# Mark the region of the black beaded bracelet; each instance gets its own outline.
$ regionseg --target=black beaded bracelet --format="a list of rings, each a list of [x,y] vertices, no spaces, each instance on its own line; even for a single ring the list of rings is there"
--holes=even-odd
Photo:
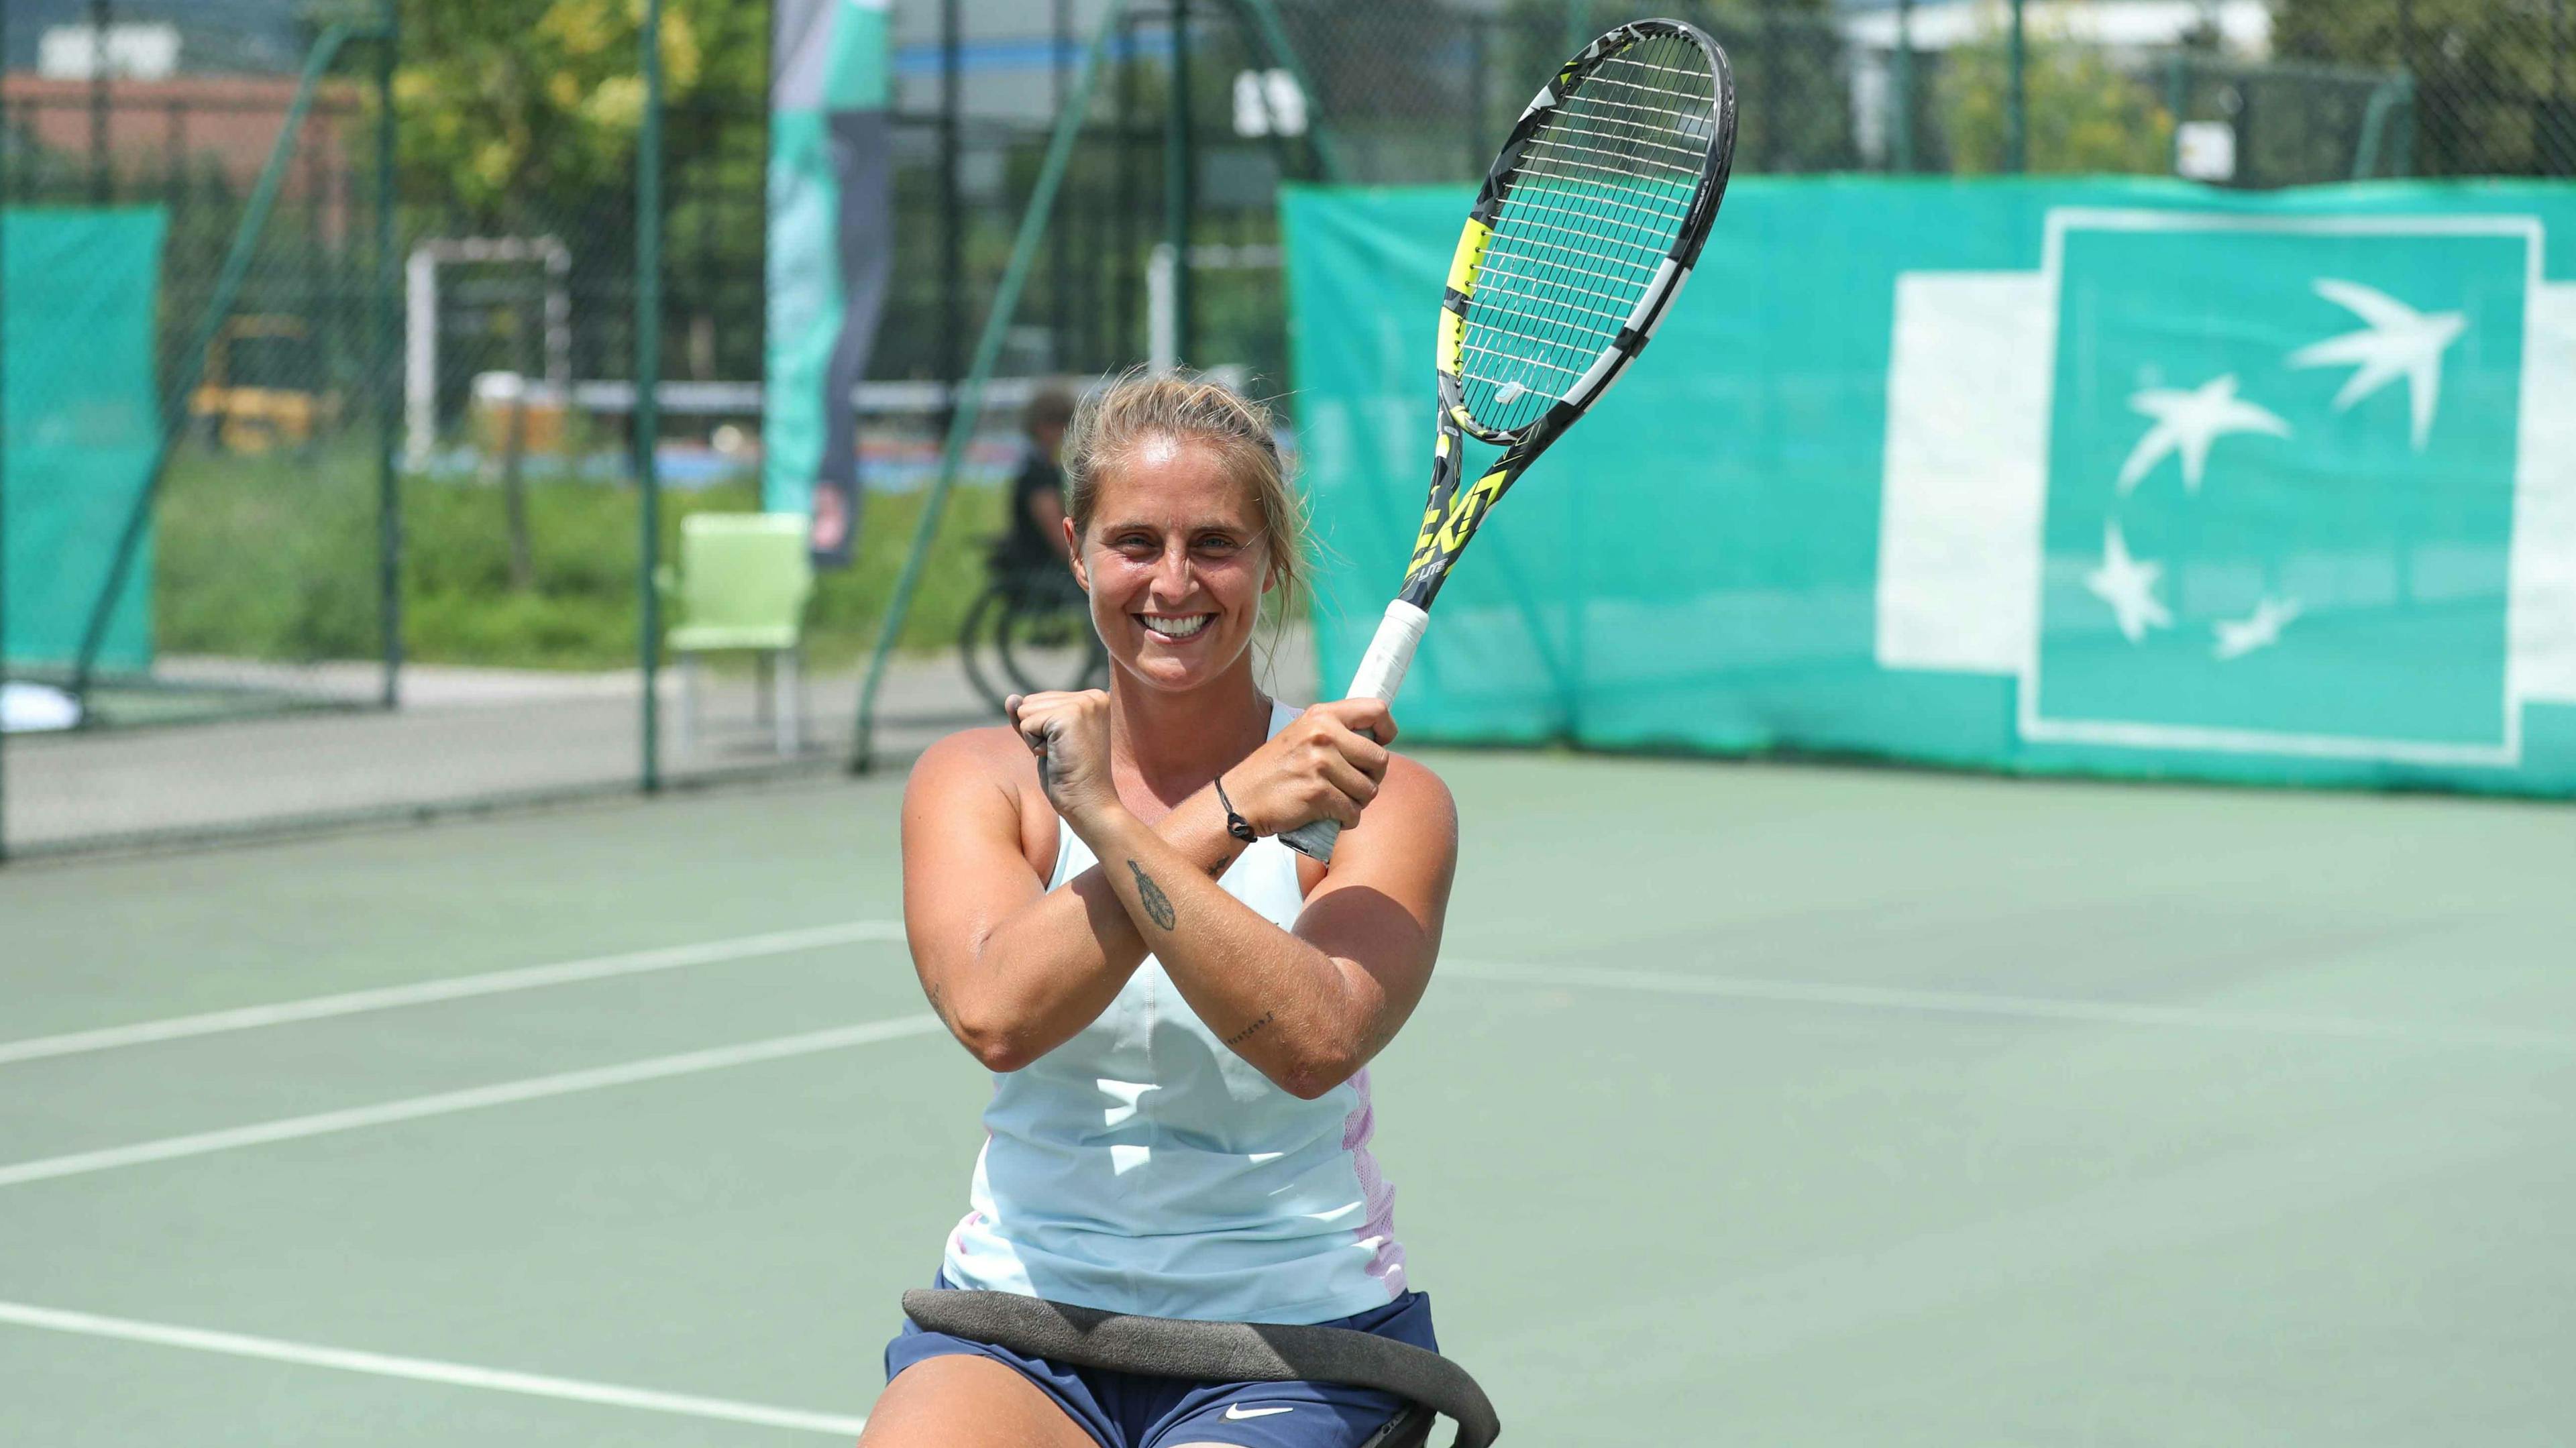
[[[1220,803],[1226,814],[1226,826],[1228,833],[1238,840],[1248,843],[1257,842],[1260,837],[1251,825],[1233,806],[1224,789],[1221,774],[1212,781]]]

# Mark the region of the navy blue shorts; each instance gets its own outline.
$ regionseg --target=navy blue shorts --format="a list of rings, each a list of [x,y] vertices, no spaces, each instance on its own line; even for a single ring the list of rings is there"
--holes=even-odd
[[[1104,1448],[1161,1448],[1194,1443],[1219,1443],[1251,1448],[1356,1448],[1403,1409],[1405,1401],[1387,1393],[1341,1385],[1306,1382],[1254,1383],[1203,1383],[1063,1365],[946,1334],[924,1331],[909,1319],[885,1352],[888,1381],[913,1364],[938,1356],[964,1353],[986,1357],[1011,1367],[1035,1384]],[[1371,1311],[1319,1324],[1373,1333],[1437,1352],[1428,1297],[1417,1291]]]

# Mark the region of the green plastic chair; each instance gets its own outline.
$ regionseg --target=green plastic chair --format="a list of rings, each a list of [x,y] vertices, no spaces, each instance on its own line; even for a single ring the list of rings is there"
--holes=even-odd
[[[680,664],[683,698],[674,743],[680,753],[691,750],[697,730],[701,661],[705,655],[722,652],[752,652],[760,673],[759,713],[774,725],[778,751],[790,755],[802,750],[804,709],[801,651],[802,616],[813,587],[807,521],[802,515],[693,513],[682,520],[678,573],[664,569],[656,579],[676,622],[665,633],[666,646]]]

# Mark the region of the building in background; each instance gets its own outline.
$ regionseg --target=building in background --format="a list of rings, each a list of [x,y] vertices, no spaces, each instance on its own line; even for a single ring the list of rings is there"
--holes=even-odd
[[[310,6],[303,0],[109,0],[111,68],[123,74],[126,57],[149,53],[125,51],[124,46],[157,46],[161,41],[128,40],[119,45],[118,34],[168,34],[176,43],[170,71],[182,74],[294,73],[303,59],[313,28],[301,17]],[[92,0],[7,0],[8,20],[0,68],[12,72],[40,72],[49,48],[59,54],[87,37],[97,7]],[[80,65],[86,62],[64,59],[59,64]],[[86,69],[68,78],[86,78]]]
[[[276,142],[279,122],[291,103],[313,28],[299,18],[302,0],[109,0],[105,47],[90,22],[99,9],[89,0],[6,0],[10,10],[0,90],[13,166],[29,168],[12,183],[22,190],[71,176],[108,178],[95,194],[168,200],[186,189],[212,186],[239,195],[253,187]],[[290,200],[323,199],[325,239],[337,239],[346,223],[345,171],[357,121],[354,97],[342,83],[327,83],[306,124],[281,195]]]

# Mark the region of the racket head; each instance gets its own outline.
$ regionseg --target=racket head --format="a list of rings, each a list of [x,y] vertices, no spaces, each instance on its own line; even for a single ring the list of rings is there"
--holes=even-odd
[[[1526,108],[1488,172],[1452,260],[1439,325],[1438,374],[1443,414],[1466,433],[1492,445],[1534,444],[1562,430],[1602,395],[1651,337],[1700,255],[1730,175],[1736,127],[1735,91],[1726,54],[1708,35],[1683,21],[1652,19],[1621,25],[1600,36],[1560,68]]]

